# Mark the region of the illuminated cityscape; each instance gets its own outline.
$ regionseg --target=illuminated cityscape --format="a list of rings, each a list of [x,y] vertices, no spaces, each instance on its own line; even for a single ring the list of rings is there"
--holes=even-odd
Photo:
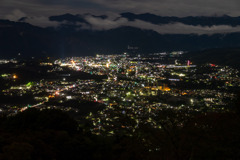
[[[235,89],[240,87],[239,70],[226,66],[220,66],[213,64],[195,65],[191,62],[182,58],[183,52],[172,52],[170,53],[156,53],[149,56],[139,55],[130,55],[126,53],[118,55],[97,55],[94,57],[73,57],[61,59],[42,61],[34,65],[28,66],[27,62],[19,62],[15,60],[1,60],[2,65],[8,65],[13,68],[24,69],[34,67],[41,68],[39,72],[45,71],[47,75],[41,77],[36,81],[27,81],[18,85],[12,85],[2,90],[1,96],[10,97],[24,97],[31,95],[27,103],[21,104],[16,104],[9,102],[1,103],[1,114],[13,115],[19,112],[22,112],[29,108],[47,109],[54,108],[73,113],[77,115],[83,109],[77,107],[79,101],[86,101],[93,102],[104,107],[100,110],[94,113],[90,112],[87,115],[76,118],[83,118],[91,121],[92,125],[91,131],[95,134],[104,134],[109,135],[123,131],[128,130],[128,134],[133,134],[140,124],[149,124],[154,128],[161,128],[154,119],[158,112],[167,109],[182,111],[188,110],[186,114],[197,112],[226,112],[230,110],[229,106],[236,97]],[[10,84],[17,84],[24,79],[18,72],[4,71],[1,72],[1,79],[13,82]],[[131,123],[129,123],[119,120],[124,117],[130,119]],[[73,105],[67,105],[71,101]]]
[[[79,129],[96,136],[112,138],[121,137],[139,137],[135,143],[139,143],[143,144],[146,156],[155,155],[155,159],[167,151],[161,152],[161,142],[154,144],[154,142],[143,135],[152,130],[152,134],[158,133],[178,141],[175,136],[168,135],[168,132],[175,132],[172,127],[176,127],[184,131],[188,121],[195,121],[192,131],[200,127],[207,128],[210,123],[206,125],[202,123],[214,114],[224,115],[234,112],[237,100],[240,83],[239,70],[233,67],[208,63],[198,65],[184,57],[184,52],[180,51],[178,52],[170,52],[156,53],[147,55],[126,53],[115,55],[102,55],[79,57],[71,57],[60,59],[54,59],[49,57],[41,59],[21,60],[2,60],[0,65],[1,69],[0,77],[1,83],[1,104],[0,113],[1,117],[6,117],[13,118],[25,113],[34,114],[33,108],[43,112],[55,110],[60,110],[69,115],[77,121]],[[200,116],[205,116],[204,121]],[[182,154],[182,150],[176,153]],[[168,143],[174,145],[170,140]],[[195,135],[188,135],[190,138]],[[232,120],[236,122],[236,117]],[[99,145],[96,141],[94,145]],[[113,141],[111,145],[116,145]],[[140,149],[136,147],[136,152]],[[65,120],[62,118],[57,121]],[[149,128],[145,131],[145,127]]]

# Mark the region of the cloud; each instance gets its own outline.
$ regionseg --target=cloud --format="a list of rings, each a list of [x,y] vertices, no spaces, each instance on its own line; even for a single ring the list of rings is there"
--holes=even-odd
[[[87,28],[89,29],[98,30],[107,30],[125,26],[127,26],[139,28],[145,30],[152,30],[157,32],[160,34],[200,34],[198,35],[206,34],[210,35],[219,33],[223,34],[228,33],[240,32],[240,26],[233,27],[228,25],[214,25],[210,27],[208,26],[203,26],[197,25],[197,26],[182,24],[184,23],[173,23],[160,25],[154,24],[147,22],[141,20],[129,21],[125,18],[121,18],[121,17],[116,19],[112,18],[103,19],[91,16],[88,16],[84,18],[91,24],[91,28]]]
[[[20,18],[28,16],[26,14],[20,10],[17,9],[15,10],[10,14],[6,15],[5,18],[6,19],[13,21],[18,21]]]
[[[91,15],[92,14],[86,14],[82,16],[89,24],[80,23],[77,23],[78,27],[82,26],[82,29],[101,30],[107,30],[125,26],[127,26],[139,28],[145,30],[152,30],[157,32],[160,34],[200,34],[198,35],[206,34],[210,35],[211,34],[221,33],[221,34],[237,32],[240,32],[240,26],[237,26],[233,27],[229,25],[214,25],[210,27],[208,26],[204,26],[196,25],[198,26],[189,25],[181,23],[173,23],[160,25],[140,20],[129,21],[125,18],[124,18],[117,14],[113,14],[103,19],[99,17]],[[26,13],[20,10],[17,9],[12,11],[13,12],[5,16],[5,18],[13,21],[17,21],[23,17],[27,17],[24,21],[31,24],[36,26],[47,27],[56,27],[60,25],[61,24],[68,24],[67,20],[63,22],[50,21],[48,17],[46,16],[30,16]],[[102,1],[104,0],[100,0],[98,1]]]
[[[240,26],[232,27],[233,26],[223,25],[215,25],[210,27],[206,26],[205,27],[198,25],[199,26],[188,25],[181,23],[176,23],[160,25],[157,25],[142,21],[138,20],[134,22],[130,22],[128,25],[133,27],[137,27],[137,26],[142,29],[151,30],[153,30],[161,34],[196,34],[200,35],[207,34],[207,35],[218,34],[218,33],[223,34],[229,33],[240,32]]]
[[[27,14],[20,10],[16,9],[17,10],[13,10],[12,13],[9,14],[4,17],[4,19],[7,19],[13,21],[19,21],[21,18],[23,22],[29,23],[36,26],[45,27],[55,27],[59,25],[59,23],[57,22],[50,21],[48,17],[42,16],[30,16],[30,18]]]
[[[130,11],[128,12],[141,13],[145,13],[147,12],[157,14],[164,16],[176,16],[181,17],[185,16],[208,15],[216,15],[214,14],[220,15],[227,14],[235,16],[240,15],[240,4],[239,0],[227,0],[229,1],[221,0],[207,0],[209,1],[203,0],[180,0],[182,1],[176,0],[122,0],[89,0],[89,1],[97,3],[101,5],[110,10],[114,10],[119,12]]]
[[[163,16],[175,16],[179,17],[190,16],[201,16],[220,15],[227,14],[233,16],[240,16],[240,0],[210,0],[206,1],[202,0],[150,0],[87,0],[23,0],[2,0],[0,7],[0,18],[8,19],[13,21],[17,21],[23,17],[29,17],[24,21],[31,24],[44,27],[53,26],[58,26],[60,22],[49,21],[47,17],[55,15],[59,15],[67,13],[78,14],[89,13],[99,15],[106,14],[109,18],[103,19],[88,15],[84,18],[93,26],[83,25],[83,28],[87,28],[97,30],[106,30],[116,28],[123,26],[128,26],[155,31],[162,34],[203,34],[226,33],[239,32],[239,26],[233,27],[226,25],[218,25],[209,27],[195,26],[177,23],[158,25],[139,20],[131,21],[131,22],[124,18],[119,16],[119,13],[125,12],[142,13],[150,13]]]
[[[16,9],[22,10],[23,11],[31,16],[46,16],[57,15],[67,13],[77,14],[86,13],[103,14],[107,13],[111,13],[111,14],[124,12],[143,13],[151,13],[163,16],[176,16],[181,17],[185,16],[220,15],[227,14],[233,16],[240,16],[240,1],[238,0],[181,0],[143,0],[20,0],[1,0],[2,2],[0,8],[0,18],[2,14],[3,15],[9,14],[9,11]]]
[[[108,18],[104,19],[91,16],[90,17],[89,15],[85,17],[85,19],[88,23],[92,25],[91,28],[91,29],[98,30],[106,30],[120,27],[128,23],[128,20],[125,18],[118,18],[116,21],[115,18]]]

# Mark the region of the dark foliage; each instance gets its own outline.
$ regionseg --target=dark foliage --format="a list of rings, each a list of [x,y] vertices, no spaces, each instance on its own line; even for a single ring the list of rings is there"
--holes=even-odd
[[[234,113],[223,113],[191,114],[191,116],[186,116],[187,111],[183,112],[179,112],[171,110],[163,110],[154,118],[161,129],[157,129],[147,124],[141,124],[137,130],[133,132],[133,136],[129,136],[119,133],[111,137],[102,135],[97,136],[93,135],[87,130],[86,125],[80,125],[85,127],[84,131],[77,125],[76,121],[71,118],[68,114],[58,110],[44,110],[40,111],[35,109],[31,109],[12,117],[2,117],[0,125],[0,159],[9,160],[44,160],[48,159],[67,160],[83,159],[104,160],[108,159],[121,160],[133,160],[141,159],[145,160],[166,159],[170,160],[205,159],[240,159],[240,126],[239,122],[240,118],[238,114]]]

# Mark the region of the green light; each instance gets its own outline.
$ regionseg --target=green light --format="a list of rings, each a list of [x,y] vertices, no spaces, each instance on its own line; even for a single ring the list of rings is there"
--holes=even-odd
[[[28,87],[30,87],[34,85],[34,82],[29,82],[25,85]]]
[[[2,74],[1,77],[7,77],[9,75],[7,74]]]

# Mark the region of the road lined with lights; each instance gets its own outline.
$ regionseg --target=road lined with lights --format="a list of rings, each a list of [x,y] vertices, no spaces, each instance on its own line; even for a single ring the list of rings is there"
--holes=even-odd
[[[20,112],[22,112],[28,109],[29,108],[35,108],[42,105],[47,102],[48,102],[50,97],[52,98],[53,97],[60,95],[61,92],[74,88],[78,86],[79,85],[75,84],[64,88],[60,90],[54,91],[56,92],[52,95],[49,95],[49,97],[47,97],[45,101],[39,103],[31,106],[29,105],[24,107],[20,109]]]

